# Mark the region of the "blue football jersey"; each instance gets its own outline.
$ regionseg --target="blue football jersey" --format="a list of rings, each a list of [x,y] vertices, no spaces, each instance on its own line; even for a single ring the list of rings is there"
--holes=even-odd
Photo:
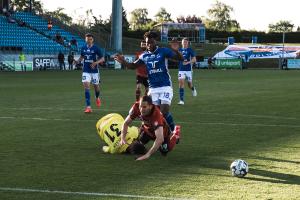
[[[89,47],[86,45],[81,48],[81,56],[84,57],[83,64],[83,72],[92,73],[98,73],[98,66],[97,66],[93,69],[90,67],[91,63],[92,63],[103,57],[103,55],[101,51],[98,47],[94,45],[90,47]]]
[[[193,57],[195,57],[194,51],[190,48],[181,48],[180,47],[179,52],[181,52],[184,58],[184,62],[185,61],[189,62]],[[183,65],[183,61],[182,61],[180,62],[179,63],[179,71],[192,71],[192,64]]]
[[[148,51],[146,51],[140,55],[138,59],[134,62],[140,64],[145,64],[147,69],[149,86],[151,88],[155,88],[167,86],[172,86],[171,78],[169,73],[168,66],[167,58],[171,58],[175,57],[175,54],[171,49],[167,48],[163,48],[157,47],[157,49],[152,53]]]

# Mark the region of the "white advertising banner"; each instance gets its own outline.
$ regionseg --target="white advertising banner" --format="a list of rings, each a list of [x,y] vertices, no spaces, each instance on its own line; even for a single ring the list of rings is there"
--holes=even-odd
[[[300,46],[273,46],[253,45],[249,46],[233,45],[229,45],[227,48],[220,52],[215,55],[214,58],[218,59],[227,58],[241,58],[247,61],[250,59],[257,59],[262,58],[260,59],[269,58],[282,58],[280,57],[289,58],[294,58],[296,55],[296,51],[300,51]]]

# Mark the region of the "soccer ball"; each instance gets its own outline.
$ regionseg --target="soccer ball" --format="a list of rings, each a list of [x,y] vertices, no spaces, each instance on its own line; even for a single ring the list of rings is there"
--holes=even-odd
[[[232,172],[232,176],[238,177],[240,178],[246,176],[247,172],[248,174],[249,168],[247,162],[243,161],[245,160],[238,159],[238,160],[233,161],[230,166],[231,172]]]

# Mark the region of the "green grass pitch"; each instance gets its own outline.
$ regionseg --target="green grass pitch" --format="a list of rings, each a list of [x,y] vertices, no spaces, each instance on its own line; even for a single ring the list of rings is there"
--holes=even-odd
[[[89,115],[83,113],[84,105],[84,94],[81,82],[81,72],[56,72],[52,71],[24,73],[0,73],[0,199],[44,200],[123,199],[161,199],[173,198],[200,199],[300,199],[300,71],[260,70],[195,70],[194,82],[198,92],[198,97],[192,97],[190,90],[185,89],[185,106],[178,106],[177,71],[171,70],[174,90],[174,96],[171,110],[176,123],[182,125],[182,138],[179,145],[164,158],[158,152],[148,160],[140,162],[135,161],[132,155],[105,155],[101,150],[102,143],[96,133],[95,124],[100,117],[112,112],[117,112],[125,116],[135,99],[135,71],[125,71],[101,70],[102,107],[96,110],[94,98],[92,98],[93,113]],[[244,178],[232,177],[229,168],[231,161],[239,158],[246,160],[250,168],[249,174]],[[17,189],[32,189],[35,191],[26,191]]]

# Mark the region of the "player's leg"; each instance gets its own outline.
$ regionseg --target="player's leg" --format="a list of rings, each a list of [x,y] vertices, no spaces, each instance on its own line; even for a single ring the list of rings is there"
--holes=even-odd
[[[171,103],[173,96],[173,89],[171,87],[167,87],[169,88],[164,89],[164,92],[161,92],[159,96],[160,104],[160,109],[169,126],[172,132],[175,128],[175,124],[171,113],[169,112]]]
[[[82,75],[82,81],[84,89],[85,95],[86,108],[84,112],[87,113],[91,113],[92,111],[90,101],[90,87],[91,75],[88,73],[83,72]]]
[[[95,95],[96,102],[96,106],[99,107],[101,106],[100,93],[100,89],[99,85],[100,81],[99,73],[92,73],[92,83],[94,87]]]
[[[143,127],[140,127],[139,135],[138,140],[140,142],[144,145],[148,143],[150,140],[155,140],[149,136],[144,130]]]
[[[179,87],[179,93],[180,101],[177,103],[180,105],[184,105],[184,84],[185,76],[184,72],[179,71],[178,75]]]
[[[142,83],[144,86],[145,92],[144,90],[144,95],[147,95],[149,91],[149,87],[148,78],[147,77],[143,77],[143,83]]]
[[[136,81],[136,91],[135,89],[136,100],[137,102],[140,98],[141,94],[141,90],[142,82],[141,84],[139,76],[137,76]]]
[[[192,90],[192,94],[193,96],[197,96],[197,92],[192,82],[192,71],[188,72],[187,73],[186,78],[187,76],[188,87]]]

